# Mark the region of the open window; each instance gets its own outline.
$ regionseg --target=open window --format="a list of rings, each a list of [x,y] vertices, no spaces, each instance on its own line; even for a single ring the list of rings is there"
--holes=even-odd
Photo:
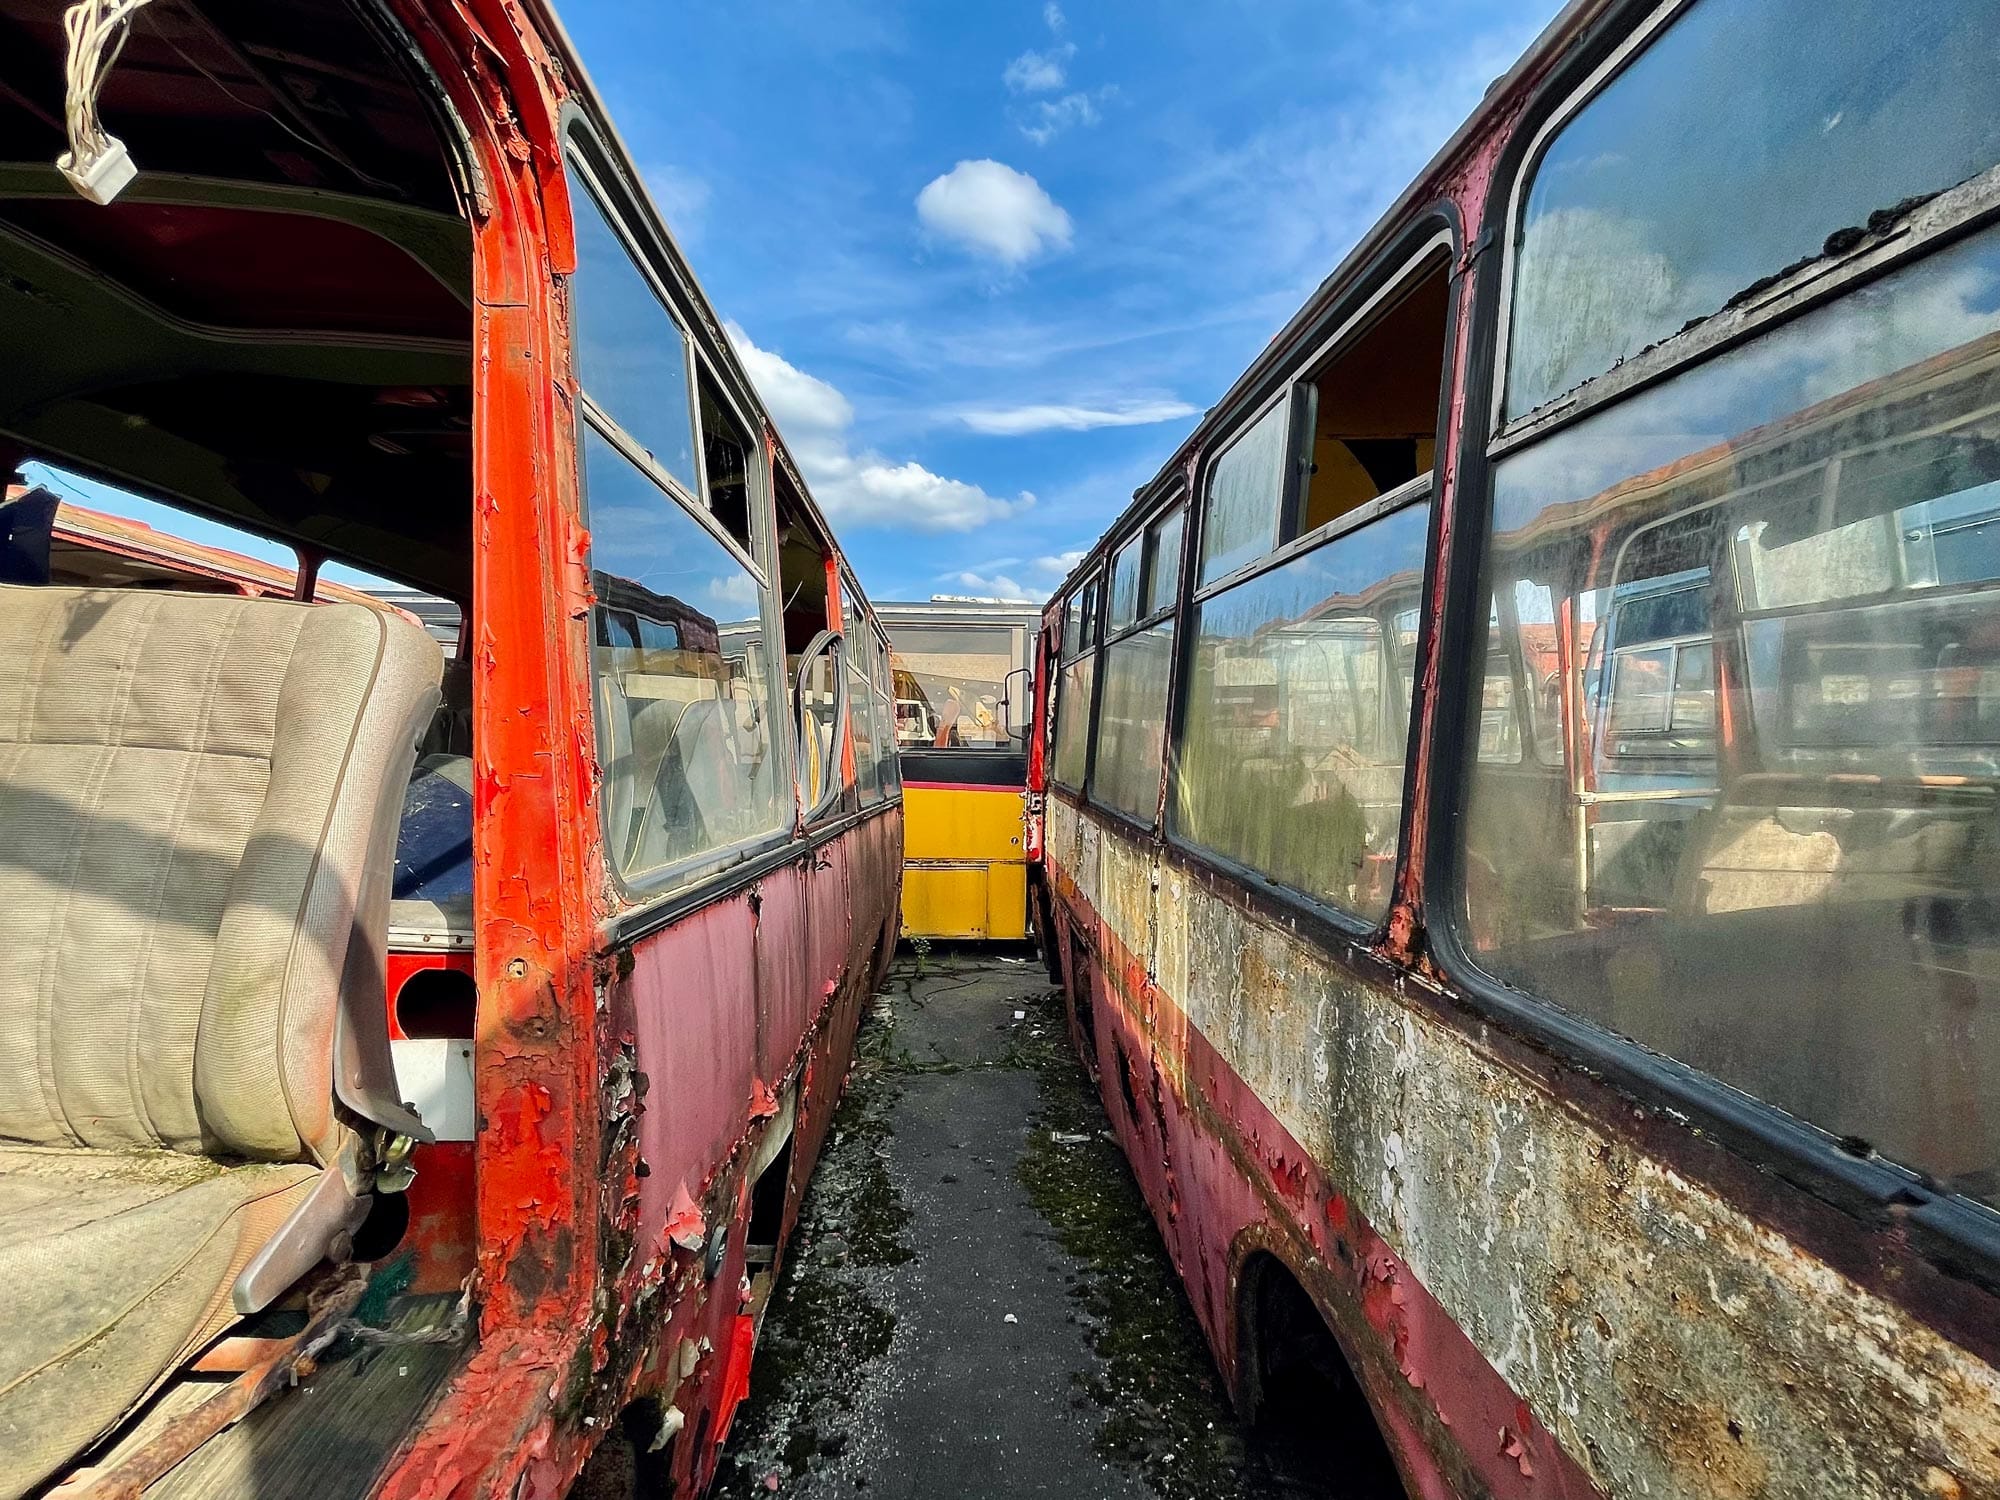
[[[1179,837],[1360,920],[1378,922],[1387,912],[1400,836],[1418,613],[1429,524],[1429,483],[1447,340],[1449,259],[1440,240],[1333,334],[1327,355],[1273,395],[1224,446],[1206,470],[1189,673],[1175,761],[1172,829]],[[1494,705],[1509,717],[1517,711],[1510,691]]]

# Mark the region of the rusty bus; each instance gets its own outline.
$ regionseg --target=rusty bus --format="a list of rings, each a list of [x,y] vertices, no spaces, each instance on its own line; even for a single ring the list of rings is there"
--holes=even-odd
[[[0,1495],[559,1496],[589,1467],[592,1494],[700,1491],[742,1395],[766,1297],[844,1077],[856,1019],[896,941],[901,816],[887,650],[866,599],[547,6],[356,0],[77,5],[0,4],[0,475],[122,493],[246,531],[297,557],[280,569],[113,523],[8,540],[0,607],[0,1375]],[[316,581],[328,561],[396,580],[426,620]]]
[[[1572,3],[1227,394],[1068,579],[1044,616],[1037,673],[1054,686],[1032,752],[1049,790],[1037,891],[1073,1028],[1222,1368],[1252,1418],[1295,1417],[1356,1495],[1861,1497],[2000,1496],[2000,333],[2000,91],[1992,7],[1780,0]],[[1137,607],[1100,618],[1120,575],[1136,578]]]
[[[928,603],[883,601],[878,608],[889,638],[899,756],[905,791],[902,934],[909,938],[1019,941],[1029,936],[1027,728],[1031,721],[1030,644],[1040,616],[1031,604],[933,597]]]

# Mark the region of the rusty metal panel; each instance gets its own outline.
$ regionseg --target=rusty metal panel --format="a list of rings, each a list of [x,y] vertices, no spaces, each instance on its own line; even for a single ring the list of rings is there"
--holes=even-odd
[[[639,1243],[647,1253],[662,1247],[671,1215],[701,1203],[709,1176],[730,1154],[747,1127],[755,1084],[757,996],[756,922],[749,892],[704,907],[634,944],[623,1000],[634,1020],[637,1068],[648,1078],[650,1106],[639,1118],[640,1152],[649,1170],[640,1185]]]
[[[1122,887],[1093,908],[1063,870],[1053,880],[1073,919],[1094,927],[1122,1026],[1158,1054],[1171,1114],[1185,1109],[1196,1125],[1164,1129],[1164,1164],[1139,1160],[1150,1139],[1128,1132],[1127,1144],[1212,1332],[1222,1321],[1212,1291],[1244,1226],[1241,1194],[1211,1181],[1232,1176],[1259,1188],[1263,1213],[1306,1244],[1324,1233],[1286,1183],[1321,1178],[1352,1219],[1378,1237],[1403,1308],[1435,1303],[1435,1328],[1377,1310],[1356,1325],[1386,1338],[1408,1402],[1488,1485],[1496,1481],[1472,1420],[1490,1405],[1489,1376],[1534,1420],[1508,1427],[1515,1469],[1533,1468],[1533,1429],[1544,1424],[1579,1479],[1611,1495],[1911,1496],[2000,1494],[2000,1381],[1989,1366],[1639,1147],[1608,1132],[1430,1007],[1398,994],[1400,979],[1368,984],[1287,925],[1218,896],[1208,882],[1104,823],[1076,839]],[[1152,933],[1129,899],[1148,861],[1160,864],[1156,988],[1143,995],[1130,982]],[[1446,1328],[1462,1335],[1484,1372],[1435,1368],[1425,1352],[1449,1350]]]
[[[774,1089],[788,1077],[818,1006],[819,997],[809,969],[808,872],[804,859],[771,872],[759,882],[753,900],[758,1018],[756,1078]]]

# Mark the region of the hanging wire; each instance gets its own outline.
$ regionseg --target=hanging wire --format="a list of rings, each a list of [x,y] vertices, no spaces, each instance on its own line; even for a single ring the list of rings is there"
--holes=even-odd
[[[57,164],[84,193],[105,202],[130,179],[131,171],[123,144],[104,130],[97,114],[98,98],[129,37],[131,16],[151,0],[79,0],[64,13],[64,28],[67,39],[65,121],[70,149]],[[123,169],[106,174],[116,179],[105,189],[98,187],[101,169],[115,159]]]

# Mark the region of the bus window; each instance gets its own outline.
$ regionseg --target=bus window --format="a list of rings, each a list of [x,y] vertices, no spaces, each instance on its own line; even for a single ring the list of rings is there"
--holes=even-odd
[[[1110,575],[1110,587],[1106,610],[1105,630],[1107,635],[1123,630],[1137,619],[1139,612],[1140,577],[1143,558],[1143,537],[1135,537],[1118,550],[1113,560]]]
[[[1022,727],[1006,721],[1014,714],[1008,699],[1008,677],[1015,664],[1017,628],[1009,625],[952,624],[899,626],[894,650],[897,740],[905,748],[998,750],[1019,747]]]
[[[711,389],[706,378],[702,378],[700,399],[702,428],[703,466],[708,508],[723,529],[747,553],[755,556],[758,550],[752,520],[755,493],[750,483],[751,441],[733,414]]]
[[[1061,669],[1055,705],[1056,709],[1052,777],[1059,784],[1074,790],[1082,789],[1087,764],[1096,660],[1094,654],[1066,664]]]
[[[1343,349],[1337,358],[1308,382],[1311,446],[1310,465],[1293,534],[1302,535],[1432,470],[1449,287],[1445,264],[1440,263],[1397,303]]]
[[[780,787],[774,737],[769,733],[771,698],[757,580],[727,547],[591,426],[583,437],[585,495],[591,538],[600,755],[603,761],[607,853],[618,875],[632,883],[689,859],[783,827],[790,791]]]
[[[1089,793],[1092,800],[1150,824],[1157,814],[1164,754],[1167,695],[1174,653],[1175,631],[1172,613],[1176,601],[1184,509],[1178,504],[1157,515],[1116,552],[1112,575],[1113,616],[1107,623],[1101,701],[1098,707]],[[1123,593],[1131,601],[1120,621],[1117,601]]]
[[[1961,1191],[2000,1204],[2000,918],[1989,896],[2000,876],[2000,595],[1993,523],[2000,514],[2000,230],[1971,234],[1503,456],[1495,469],[1487,567],[1494,593],[1544,586],[1579,625],[1568,663],[1586,756],[1570,782],[1510,783],[1475,757],[1470,768],[1466,902],[1475,948],[1488,971]],[[1871,81],[1839,170],[1813,171],[1798,194],[1871,177],[1895,194],[2000,156],[1988,104],[1992,77],[1937,34],[1973,26],[1975,7],[1947,3],[1907,15],[1851,5],[1796,58],[1745,45],[1716,51],[1760,100],[1822,100],[1850,71]],[[1759,216],[1716,213],[1714,203],[1745,188],[1786,196],[1728,154],[1661,129],[1656,113],[1677,93],[1651,89],[1646,134],[1689,160],[1625,183],[1643,226],[1676,209],[1685,263],[1730,265]],[[1541,385],[1571,379],[1577,333],[1522,283],[1516,364]],[[1705,27],[1800,20],[1787,3],[1707,0],[1688,19]],[[1878,133],[1915,109],[1963,127]],[[1576,154],[1561,140],[1541,170]],[[1496,632],[1484,681],[1506,641]]]
[[[1286,496],[1288,474],[1293,466],[1290,442],[1291,400],[1282,397],[1219,456],[1209,476],[1201,536],[1200,584],[1219,579],[1273,549],[1279,541],[1279,520]]]
[[[615,421],[690,497],[702,495],[694,450],[694,426],[686,336],[625,247],[580,172],[572,172],[574,229],[579,264],[573,283],[577,377],[592,402]]]
[[[1157,810],[1162,766],[1167,689],[1173,658],[1174,622],[1170,619],[1126,636],[1105,647],[1104,678],[1095,734],[1097,741],[1090,791],[1092,798],[1150,824]]]
[[[1981,0],[1936,0],[1915,6],[1817,0],[1705,0],[1693,6],[1565,125],[1537,166],[1518,228],[1506,402],[1510,417],[1530,411],[1720,308],[1760,280],[1819,253],[1828,236],[1971,178],[2000,159],[2000,71],[1991,67],[1991,8]]]
[[[1429,505],[1414,502],[1198,603],[1193,613],[1194,651],[1175,775],[1175,832],[1307,895],[1373,920],[1386,913],[1399,832],[1410,699],[1395,667],[1394,632],[1421,588]]]
[[[1178,593],[1185,514],[1183,507],[1176,506],[1171,512],[1148,528],[1145,539],[1144,574],[1138,617],[1148,618],[1171,606]]]

